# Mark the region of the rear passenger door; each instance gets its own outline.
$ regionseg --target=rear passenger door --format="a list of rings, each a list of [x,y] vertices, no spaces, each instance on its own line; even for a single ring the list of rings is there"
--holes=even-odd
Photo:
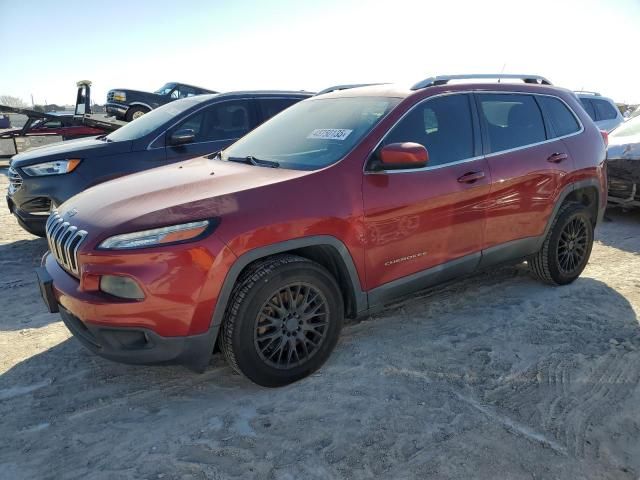
[[[477,93],[476,98],[483,131],[484,149],[492,178],[492,182],[485,234],[485,248],[495,247],[513,241],[542,235],[552,211],[559,191],[564,185],[564,179],[572,167],[571,154],[561,138],[577,133],[582,127],[563,101],[555,97],[518,93]],[[491,255],[486,255],[482,260],[491,263]],[[543,117],[543,110],[549,114]]]
[[[225,148],[247,133],[255,127],[256,123],[255,107],[252,99],[239,99],[219,102],[204,108],[194,113],[169,130],[166,135],[166,141],[167,161],[172,162],[203,155],[218,151]],[[173,133],[183,129],[192,129],[196,135],[192,143],[174,146],[170,145],[170,138]]]

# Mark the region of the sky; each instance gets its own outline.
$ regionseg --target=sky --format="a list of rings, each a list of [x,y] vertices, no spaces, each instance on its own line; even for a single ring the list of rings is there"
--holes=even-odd
[[[103,104],[109,88],[129,88],[153,91],[169,81],[188,83],[219,91],[254,89],[287,89],[316,91],[331,85],[350,83],[396,82],[410,85],[431,75],[463,73],[520,73],[544,75],[556,85],[576,90],[595,90],[619,102],[640,103],[640,0],[442,0],[438,1],[378,0],[286,0],[252,1],[144,0],[74,1],[0,0],[0,95],[18,96],[29,102],[67,104],[75,103],[75,81],[86,79],[93,81],[92,99]]]

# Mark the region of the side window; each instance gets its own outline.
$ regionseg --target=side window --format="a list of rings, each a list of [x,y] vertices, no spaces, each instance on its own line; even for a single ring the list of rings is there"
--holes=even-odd
[[[171,133],[179,130],[186,129],[190,129],[194,131],[195,137],[193,143],[201,142],[205,140],[203,140],[203,126],[205,115],[205,110],[202,110],[192,115],[173,128],[172,127]]]
[[[617,115],[615,108],[608,102],[603,100],[593,99],[592,101],[594,105],[596,111],[596,115],[598,120],[605,120],[616,119]]]
[[[253,117],[251,109],[252,107],[250,100],[233,100],[219,103],[207,108],[204,125],[203,141],[211,141],[235,139],[242,137],[252,129]]]
[[[574,115],[562,101],[556,98],[545,96],[538,96],[537,99],[545,113],[545,116],[550,120],[556,137],[560,137],[580,131],[580,126]]]
[[[407,142],[414,142],[425,146],[429,153],[429,161],[428,166],[434,166],[446,164],[474,157],[474,148],[473,125],[469,96],[465,94],[448,95],[427,100],[415,107],[386,136],[384,144]]]
[[[269,119],[279,113],[283,110],[296,103],[300,100],[299,99],[289,98],[290,99],[276,98],[262,98],[257,100],[258,106],[260,110],[261,116],[261,120],[265,121]]]
[[[487,129],[490,151],[497,152],[534,144],[546,140],[546,136],[542,114],[533,96],[516,94],[478,94],[481,112],[484,118]]]
[[[184,98],[196,95],[196,93],[195,89],[190,87],[184,86],[178,86],[173,90],[171,94],[171,98],[177,99],[182,98]]]
[[[596,121],[596,116],[594,107],[590,100],[583,98],[579,98],[580,101],[585,110],[592,120]]]

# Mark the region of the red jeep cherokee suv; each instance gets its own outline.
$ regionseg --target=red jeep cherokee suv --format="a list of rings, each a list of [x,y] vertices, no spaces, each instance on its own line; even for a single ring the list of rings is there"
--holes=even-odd
[[[46,228],[50,249],[38,271],[41,290],[50,311],[60,311],[65,324],[86,347],[105,358],[131,363],[180,362],[200,372],[206,367],[217,342],[231,366],[262,386],[278,386],[300,379],[320,367],[335,347],[344,318],[363,315],[404,294],[497,264],[527,260],[535,277],[558,286],[575,280],[586,266],[592,246],[594,229],[606,205],[605,141],[572,92],[554,87],[541,76],[492,76],[517,77],[525,82],[473,83],[465,76],[433,77],[408,89],[386,84],[336,91],[307,99],[285,110],[220,153],[142,172],[94,187],[69,200],[51,215]]]

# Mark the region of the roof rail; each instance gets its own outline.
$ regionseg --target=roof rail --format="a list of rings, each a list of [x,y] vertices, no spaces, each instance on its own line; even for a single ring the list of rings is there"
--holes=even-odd
[[[500,73],[498,74],[474,74],[452,75],[446,75],[431,77],[425,79],[417,83],[410,88],[413,90],[417,90],[432,86],[444,85],[453,80],[491,79],[496,79],[499,81],[503,79],[518,79],[522,80],[526,83],[548,85],[553,85],[550,81],[544,77],[537,75],[505,74]]]
[[[576,91],[573,93],[580,94],[585,94],[597,96],[603,96],[599,93],[594,91],[590,91],[580,90],[581,91]]]
[[[328,93],[335,91],[344,90],[354,88],[385,84],[383,83],[368,83],[366,84],[349,84],[337,85],[326,88],[318,92],[314,96],[320,95]]]

